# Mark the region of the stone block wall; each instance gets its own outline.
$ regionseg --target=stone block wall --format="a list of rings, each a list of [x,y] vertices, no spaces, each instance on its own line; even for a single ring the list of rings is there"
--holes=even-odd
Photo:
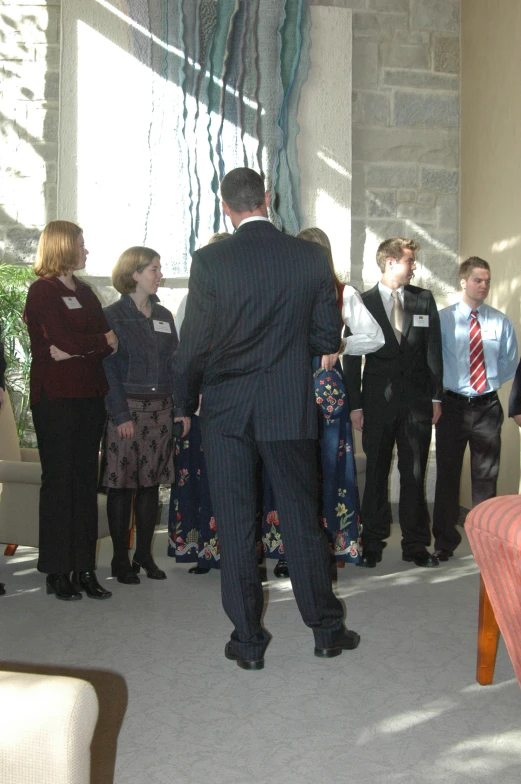
[[[40,229],[56,216],[57,163],[59,122],[58,118],[60,44],[60,0],[19,1],[0,0],[0,97],[1,151],[0,160],[0,259],[7,261],[32,261]]]
[[[374,260],[377,243],[389,236],[413,236],[423,245],[415,282],[433,289],[440,303],[454,290],[457,252],[459,244],[459,22],[460,0],[311,0],[313,5],[351,8],[353,17],[353,73],[352,224],[351,281],[364,288],[378,280],[378,270]]]

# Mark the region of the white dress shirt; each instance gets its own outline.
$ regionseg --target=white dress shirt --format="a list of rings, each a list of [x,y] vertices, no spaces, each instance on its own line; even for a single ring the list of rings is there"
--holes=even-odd
[[[359,356],[376,351],[384,345],[385,339],[381,328],[372,315],[366,308],[358,291],[351,286],[345,284],[343,292],[342,317],[344,323],[350,330],[352,335],[344,339],[345,347],[341,354]]]

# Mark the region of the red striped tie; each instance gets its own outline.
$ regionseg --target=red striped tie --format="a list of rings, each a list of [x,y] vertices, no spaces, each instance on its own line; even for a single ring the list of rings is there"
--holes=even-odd
[[[470,339],[470,386],[479,394],[483,393],[487,385],[480,325],[477,319],[478,313],[477,309],[471,311],[470,331],[469,335]]]

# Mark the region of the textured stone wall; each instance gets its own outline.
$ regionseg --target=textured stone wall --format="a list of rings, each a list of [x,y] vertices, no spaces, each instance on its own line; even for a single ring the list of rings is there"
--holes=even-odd
[[[12,2],[0,0],[0,64],[2,70],[0,88],[1,111],[0,200],[0,257],[7,261],[27,261],[32,259],[37,238],[43,225],[56,217],[56,192],[57,170],[60,39],[60,0],[34,2]]]
[[[311,0],[313,5],[332,6],[353,9],[353,63],[352,234],[351,279],[355,284],[366,288],[379,277],[374,259],[377,243],[389,236],[413,236],[421,242],[422,252],[415,282],[433,289],[441,302],[455,287],[456,254],[458,250],[459,86],[459,0]]]

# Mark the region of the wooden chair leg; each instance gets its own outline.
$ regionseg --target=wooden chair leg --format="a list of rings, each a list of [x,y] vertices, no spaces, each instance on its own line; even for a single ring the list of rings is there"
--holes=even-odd
[[[6,556],[10,556],[14,555],[19,545],[15,544],[9,544],[5,547],[4,554]]]
[[[480,576],[479,614],[478,629],[478,646],[476,680],[481,685],[488,685],[492,684],[493,680],[496,658],[499,636],[499,629],[492,606],[482,577]]]

